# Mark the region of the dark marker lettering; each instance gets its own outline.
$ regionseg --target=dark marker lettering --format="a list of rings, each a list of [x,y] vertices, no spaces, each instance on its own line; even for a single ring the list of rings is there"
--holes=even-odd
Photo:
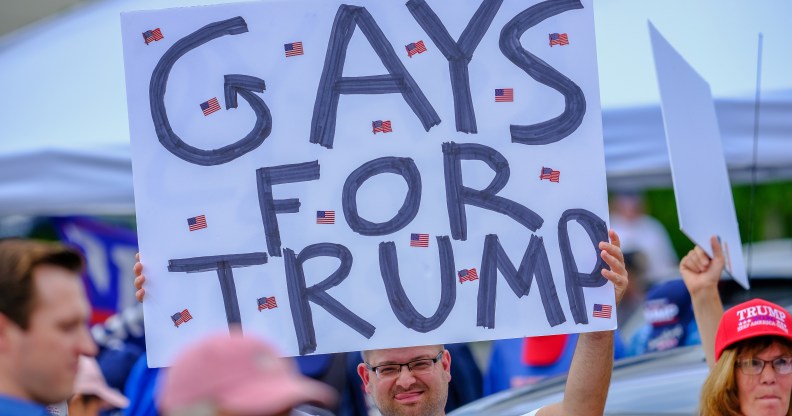
[[[510,125],[512,142],[530,145],[542,145],[557,142],[574,132],[581,124],[586,111],[586,101],[582,89],[567,77],[540,59],[523,48],[520,43],[520,38],[525,31],[548,18],[570,10],[584,8],[579,0],[548,0],[530,7],[517,15],[503,27],[500,37],[500,48],[503,55],[537,81],[560,92],[565,97],[565,108],[562,114],[550,120],[530,125]]]
[[[391,45],[373,18],[364,7],[341,5],[338,10],[332,28],[314,108],[311,126],[310,142],[319,144],[329,149],[333,147],[336,119],[340,94],[375,94],[400,93],[421,122],[426,131],[441,121],[439,116],[395,53]],[[387,70],[387,75],[356,77],[342,77],[348,44],[356,27],[359,27]]]
[[[564,270],[567,293],[573,317],[577,324],[588,324],[588,316],[582,287],[600,287],[607,283],[607,279],[602,276],[601,269],[609,268],[599,255],[598,242],[603,241],[608,241],[607,228],[604,221],[589,211],[582,209],[569,209],[562,214],[558,227],[558,237]],[[568,223],[573,219],[584,228],[591,241],[597,261],[591,273],[579,273],[572,251],[568,231]]]
[[[465,241],[467,237],[467,227],[465,205],[468,204],[506,215],[513,219],[530,230],[535,231],[543,225],[543,218],[526,207],[508,199],[496,195],[508,182],[510,173],[509,164],[505,157],[492,148],[478,144],[458,144],[451,142],[442,144],[444,159],[444,170],[446,189],[448,215],[453,239]],[[489,185],[483,190],[474,190],[463,185],[461,166],[461,160],[479,160],[484,162],[495,172],[495,176]]]
[[[483,0],[473,17],[468,23],[458,41],[453,40],[443,24],[437,16],[424,0],[410,0],[405,4],[415,19],[427,33],[449,62],[449,67],[455,112],[456,127],[457,131],[468,133],[477,133],[476,119],[470,89],[468,67],[476,48],[489,27],[504,0]]]
[[[238,301],[232,269],[264,264],[268,262],[266,253],[247,253],[245,254],[237,254],[176,259],[168,260],[168,272],[180,272],[193,273],[211,271],[216,271],[219,281],[229,329],[235,324],[241,324],[241,319]]]
[[[151,114],[156,133],[161,144],[174,155],[188,162],[203,166],[211,166],[227,163],[259,147],[271,132],[272,118],[269,109],[261,98],[251,92],[253,91],[262,92],[265,88],[264,81],[255,77],[242,75],[225,75],[226,109],[237,107],[237,94],[241,95],[250,105],[256,115],[256,122],[249,134],[235,143],[216,149],[208,150],[196,148],[185,143],[172,129],[168,119],[164,101],[169,73],[176,62],[188,52],[214,39],[227,35],[237,35],[248,31],[246,23],[240,16],[207,25],[174,43],[162,57],[156,66],[151,76],[149,92]]]
[[[488,328],[495,328],[496,291],[497,285],[497,271],[501,272],[514,293],[520,298],[529,294],[531,285],[535,276],[548,323],[553,327],[566,321],[557,293],[542,237],[532,235],[528,246],[518,269],[515,268],[499,241],[497,235],[491,234],[486,236],[485,240],[480,277],[479,291],[477,301],[477,326]]]
[[[445,321],[453,308],[456,298],[455,271],[453,251],[449,238],[445,236],[438,236],[437,240],[440,257],[441,273],[441,294],[439,303],[435,313],[430,317],[425,317],[416,310],[404,290],[399,273],[398,260],[394,242],[380,242],[379,251],[380,268],[388,299],[392,309],[399,321],[406,327],[422,333],[431,331],[441,326]]]
[[[391,234],[407,226],[417,215],[420,205],[422,189],[420,173],[413,160],[409,158],[383,157],[366,163],[351,173],[344,184],[342,196],[342,204],[344,215],[348,224],[352,230],[362,235],[371,236]],[[408,187],[407,194],[402,206],[393,218],[383,223],[374,223],[360,217],[357,206],[357,192],[364,182],[370,178],[381,173],[392,173],[402,176],[406,182]]]
[[[353,259],[349,250],[340,244],[320,243],[308,246],[297,255],[290,249],[284,248],[284,260],[288,291],[293,321],[298,341],[299,355],[310,354],[316,350],[317,344],[311,309],[309,302],[313,302],[368,339],[375,333],[375,327],[352,312],[334,298],[325,293],[330,289],[340,284],[348,275],[351,269]],[[334,257],[340,260],[339,268],[322,282],[307,288],[303,265],[308,260],[319,256],[324,257]]]
[[[296,198],[277,200],[273,198],[272,186],[279,184],[318,180],[320,176],[320,167],[317,161],[261,168],[256,170],[259,203],[262,220],[264,226],[268,252],[274,257],[281,257],[281,242],[278,222],[276,213],[298,213],[301,205],[300,201]]]

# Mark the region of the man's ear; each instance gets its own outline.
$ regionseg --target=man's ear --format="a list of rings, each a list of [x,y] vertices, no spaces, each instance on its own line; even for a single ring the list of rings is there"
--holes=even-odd
[[[450,353],[448,350],[444,350],[441,360],[443,366],[444,374],[446,374],[449,382],[451,381],[451,375],[450,371],[451,365],[451,358]]]
[[[365,389],[366,393],[369,393],[369,389],[368,387],[370,378],[369,372],[364,363],[360,363],[359,365],[358,363],[357,370],[358,374],[362,381],[364,389]]]

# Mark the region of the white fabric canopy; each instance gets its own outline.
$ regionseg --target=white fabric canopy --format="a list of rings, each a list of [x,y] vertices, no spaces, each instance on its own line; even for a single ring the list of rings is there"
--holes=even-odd
[[[707,0],[695,2],[676,0],[653,1],[613,0],[596,3],[597,39],[608,177],[611,188],[670,186],[670,174],[646,22],[648,18],[711,85],[716,102],[727,162],[736,180],[748,180],[752,161],[757,38],[759,31],[765,34],[758,162],[760,180],[792,179],[792,84],[790,54],[792,3],[785,0],[765,0],[757,2]],[[119,14],[126,11],[216,3],[198,0],[104,0],[48,20],[0,39],[0,89],[5,101],[0,117],[0,215],[131,214],[134,210]]]

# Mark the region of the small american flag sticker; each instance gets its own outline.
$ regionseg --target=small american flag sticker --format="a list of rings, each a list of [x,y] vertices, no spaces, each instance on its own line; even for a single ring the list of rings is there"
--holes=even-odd
[[[158,41],[164,38],[161,32],[160,28],[157,28],[152,30],[148,30],[142,33],[142,35],[146,44],[147,45],[152,42]]]
[[[273,295],[272,297],[266,297],[258,298],[257,300],[258,306],[258,310],[261,311],[265,309],[272,309],[277,308],[277,304],[276,299]]]
[[[294,42],[292,43],[288,43],[284,44],[284,52],[286,57],[291,57],[300,55],[304,54],[302,42]]]
[[[207,116],[215,112],[220,110],[221,108],[218,101],[216,97],[214,97],[209,100],[200,104],[200,107],[204,115]]]
[[[513,88],[502,88],[500,89],[495,89],[495,102],[513,102],[514,98],[513,92]]]
[[[598,304],[594,304],[593,309],[593,317],[611,319],[612,307],[611,305]]]
[[[175,313],[175,314],[171,316],[171,318],[174,324],[177,328],[182,324],[187,322],[192,319],[192,317],[187,309],[184,309],[183,311]]]
[[[560,34],[558,33],[553,33],[549,34],[549,43],[552,48],[555,44],[556,45],[560,46],[569,45],[568,35],[565,33]]]
[[[428,247],[429,243],[429,234],[412,233],[410,239],[410,247]]]
[[[411,58],[413,55],[422,53],[427,51],[424,42],[422,40],[406,45],[405,47],[407,51],[409,57]]]
[[[458,271],[458,275],[459,281],[460,284],[464,282],[465,281],[471,281],[478,280],[477,270],[474,268],[471,269],[465,269]]]
[[[559,182],[560,178],[560,171],[545,167],[542,167],[540,175],[540,180],[548,180],[552,182]]]
[[[335,211],[316,211],[316,224],[335,224]]]
[[[387,133],[392,132],[391,120],[377,120],[372,122],[372,132],[375,134],[379,132],[383,133]]]
[[[187,223],[188,221],[188,226],[190,231],[195,231],[201,229],[207,228],[207,225],[205,215],[199,215],[199,216],[188,218]]]

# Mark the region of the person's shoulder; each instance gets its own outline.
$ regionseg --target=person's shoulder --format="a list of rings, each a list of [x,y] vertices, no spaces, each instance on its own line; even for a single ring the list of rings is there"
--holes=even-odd
[[[0,409],[2,409],[4,415],[7,414],[25,416],[48,416],[49,414],[44,406],[37,403],[32,402],[5,395],[0,395]]]
[[[541,408],[539,408],[523,415],[524,416],[536,416]]]

